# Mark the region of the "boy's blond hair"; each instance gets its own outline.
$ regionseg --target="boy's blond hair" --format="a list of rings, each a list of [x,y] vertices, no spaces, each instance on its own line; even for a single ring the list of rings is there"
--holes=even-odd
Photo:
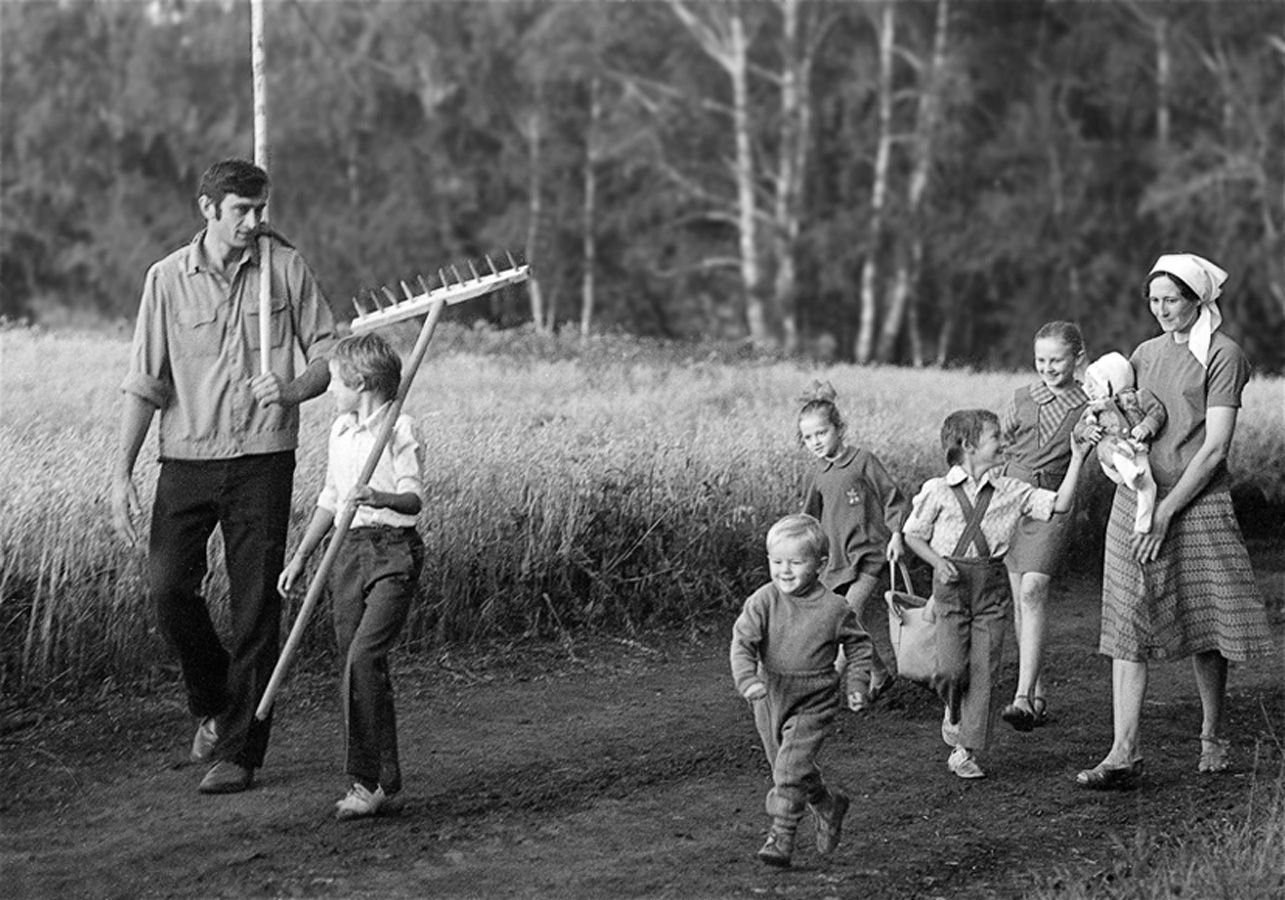
[[[373,392],[386,402],[395,398],[399,389],[401,377],[401,359],[388,341],[374,332],[363,334],[346,336],[337,343],[331,358],[336,364],[344,384],[353,389]]]
[[[806,551],[811,552],[816,559],[828,558],[828,539],[820,522],[815,518],[806,514],[791,514],[780,519],[770,527],[766,535],[765,544],[769,552],[774,543],[782,539],[795,539],[801,541]]]

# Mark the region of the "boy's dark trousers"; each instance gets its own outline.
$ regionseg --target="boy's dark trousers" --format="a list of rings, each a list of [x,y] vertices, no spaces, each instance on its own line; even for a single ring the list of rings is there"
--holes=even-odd
[[[423,542],[414,528],[372,527],[352,529],[336,556],[330,578],[336,642],[342,663],[341,693],[346,733],[346,773],[354,778],[379,784],[390,797],[402,789],[396,723],[389,657],[408,616],[424,560]]]
[[[253,715],[277,661],[282,604],[275,585],[283,564],[295,459],[292,451],[219,460],[162,460],[157,486],[149,541],[149,589],[160,631],[179,658],[191,712],[198,717],[217,716],[218,738],[212,757],[253,769],[262,767],[272,720],[258,721]],[[207,542],[216,524],[222,532],[229,583],[229,643],[223,646],[200,590],[207,572]]]
[[[937,647],[936,670],[932,685],[946,705],[946,716],[942,726],[943,740],[948,744],[983,750],[988,744],[998,706],[991,701],[1000,677],[1003,643],[1011,608],[1011,589],[1006,567],[999,557],[975,558],[948,557],[960,575],[957,581],[947,584],[934,578],[933,591],[937,618],[936,629]]]

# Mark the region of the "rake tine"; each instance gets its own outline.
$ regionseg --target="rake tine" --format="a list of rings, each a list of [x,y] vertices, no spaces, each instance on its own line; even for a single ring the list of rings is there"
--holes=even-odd
[[[511,269],[517,269],[517,264],[510,251],[505,251]]]
[[[382,290],[389,301],[391,306],[396,306],[400,302],[395,293],[386,286],[382,286]]]
[[[498,276],[498,271],[497,271],[493,261],[489,255],[485,255],[486,262],[493,276]]]
[[[457,267],[453,263],[450,268],[456,279],[458,284],[463,284],[463,279]]]
[[[366,313],[359,304],[357,300],[356,296],[354,296],[351,301],[357,316],[360,317],[364,316]]]
[[[414,295],[410,288],[404,280],[400,281],[400,286],[405,296],[405,299],[409,300],[413,299]]]
[[[379,294],[373,289],[368,289],[368,299],[372,305],[374,311],[377,312],[383,308],[380,302]]]
[[[443,269],[439,268],[438,271],[439,280],[443,288],[449,287],[449,282]]]
[[[417,274],[417,281],[424,295],[431,293],[429,285],[425,278],[422,274]]]
[[[467,261],[467,263],[473,277],[473,280],[478,281],[480,280],[480,276],[472,260],[471,259]]]

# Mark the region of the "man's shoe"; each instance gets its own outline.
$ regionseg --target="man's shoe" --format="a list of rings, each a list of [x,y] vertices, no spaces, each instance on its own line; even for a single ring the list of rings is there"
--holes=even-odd
[[[825,855],[834,851],[840,842],[842,823],[850,804],[849,798],[841,792],[831,791],[830,796],[823,803],[810,806],[815,829],[816,848],[819,855]]]
[[[336,802],[336,819],[345,820],[375,816],[383,809],[388,799],[380,785],[372,792],[359,783],[354,783],[345,797]]]
[[[190,755],[190,761],[197,763],[209,762],[218,739],[216,719],[212,716],[201,719],[193,739]]]
[[[207,794],[224,794],[241,792],[250,788],[253,782],[253,769],[241,766],[228,760],[222,760],[215,763],[210,769],[199,785],[199,792]]]
[[[947,765],[949,770],[958,777],[965,779],[979,779],[985,777],[985,773],[977,763],[972,752],[961,746],[957,746],[949,756]]]
[[[764,844],[757,854],[758,859],[765,864],[782,868],[790,866],[794,841],[794,832],[773,824]]]

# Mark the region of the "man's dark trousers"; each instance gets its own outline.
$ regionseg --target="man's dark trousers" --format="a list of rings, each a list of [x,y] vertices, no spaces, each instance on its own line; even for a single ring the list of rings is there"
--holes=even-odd
[[[281,604],[275,585],[283,564],[295,460],[292,451],[219,460],[162,460],[153,511],[149,549],[149,588],[161,632],[179,658],[191,712],[197,717],[216,716],[219,734],[212,760],[227,760],[252,770],[262,766],[270,732],[271,717],[261,722],[253,716],[278,658]],[[225,646],[219,639],[201,590],[207,571],[207,542],[216,524],[222,531],[229,582],[229,643]]]

